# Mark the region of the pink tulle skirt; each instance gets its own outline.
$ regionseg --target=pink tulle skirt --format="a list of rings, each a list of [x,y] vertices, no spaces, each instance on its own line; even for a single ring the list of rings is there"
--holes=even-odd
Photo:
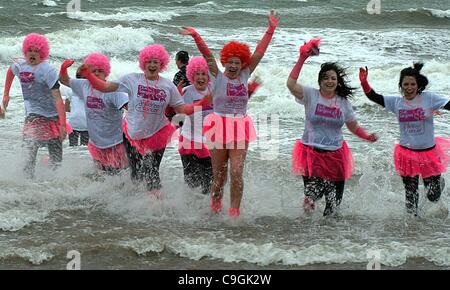
[[[71,134],[73,131],[73,129],[69,123],[69,122],[66,121],[66,132],[67,134]]]
[[[131,138],[128,133],[127,124],[126,120],[124,118],[123,123],[123,131],[126,137],[132,146],[135,147],[139,154],[143,155],[164,149],[170,142],[178,136],[173,133],[177,131],[174,125],[170,123],[162,128],[157,132],[151,136],[147,138],[136,140]]]
[[[402,176],[414,176],[419,175],[423,178],[438,175],[446,171],[450,158],[449,154],[450,148],[450,138],[435,137],[435,142],[436,146],[430,150],[422,151],[415,151],[402,147],[398,144],[395,145],[394,152],[394,163],[397,173]]]
[[[313,147],[305,145],[299,140],[297,140],[293,149],[293,156],[292,163],[293,161],[292,173],[299,175],[313,177],[319,177],[326,180],[335,181],[340,181],[349,179],[351,177],[354,167],[354,162],[352,154],[345,141],[343,143],[341,148],[335,151],[321,151],[313,148]]]
[[[179,145],[178,149],[180,155],[194,155],[198,157],[198,158],[202,158],[211,157],[209,149],[206,147],[204,143],[195,142],[195,141],[185,138],[181,135],[180,134],[179,141]]]
[[[252,118],[247,115],[244,117],[236,117],[220,116],[214,113],[210,113],[204,120],[203,133],[206,139],[206,143],[210,149],[214,144],[219,145],[241,142],[249,143],[255,141],[257,137]]]
[[[23,139],[26,140],[43,141],[47,141],[53,139],[59,138],[59,125],[57,120],[50,119],[45,117],[36,117],[25,122],[23,129]]]
[[[110,167],[120,169],[128,167],[128,159],[126,153],[125,147],[123,143],[121,143],[111,147],[103,149],[98,148],[90,142],[88,144],[88,149],[93,159],[98,162],[102,165],[106,167]]]

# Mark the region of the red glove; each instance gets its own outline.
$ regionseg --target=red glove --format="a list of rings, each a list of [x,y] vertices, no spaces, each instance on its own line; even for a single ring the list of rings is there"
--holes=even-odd
[[[212,53],[202,38],[196,30],[192,27],[187,27],[186,29],[185,27],[185,31],[192,36],[201,54],[206,57],[212,55]]]
[[[269,16],[269,25],[263,37],[256,47],[255,52],[259,54],[260,55],[264,55],[271,40],[274,32],[278,24],[279,18],[274,11],[271,11],[271,13]]]
[[[61,65],[60,70],[60,76],[66,76],[68,77],[67,69],[76,61],[70,59],[66,59]]]
[[[82,65],[80,68],[80,75],[89,81],[93,88],[100,91],[104,91],[106,88],[106,82],[102,80],[97,77],[91,72],[89,67],[85,65]]]
[[[185,104],[184,107],[184,112],[186,115],[190,115],[194,113],[194,108],[199,106],[203,107],[201,108],[203,109],[209,106],[210,102],[210,95],[208,95],[197,101],[192,104]]]
[[[259,87],[261,87],[261,82],[260,82],[257,80],[253,81],[250,81],[248,84],[248,94],[249,98],[254,94]]]
[[[321,42],[321,38],[314,38],[300,47],[300,56],[305,58],[305,59],[311,56],[319,55],[320,49],[319,51],[319,46]]]
[[[372,89],[368,82],[368,69],[366,65],[365,69],[361,67],[360,66],[359,73],[359,77],[361,85],[365,94],[369,93]]]

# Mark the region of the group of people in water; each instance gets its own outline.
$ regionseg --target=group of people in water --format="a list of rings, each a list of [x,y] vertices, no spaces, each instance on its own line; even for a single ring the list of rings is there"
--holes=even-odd
[[[144,183],[150,195],[161,197],[161,182],[159,169],[166,147],[180,125],[179,148],[186,183],[193,188],[200,187],[203,194],[210,194],[210,210],[215,213],[222,212],[225,182],[230,181],[230,205],[228,211],[229,217],[238,217],[244,190],[243,172],[249,144],[257,138],[252,118],[247,114],[248,100],[261,83],[250,81],[251,75],[263,57],[278,25],[279,16],[272,10],[268,17],[268,27],[253,53],[247,44],[231,40],[220,50],[220,61],[225,71],[220,70],[214,55],[198,32],[192,27],[183,28],[179,34],[191,37],[202,56],[189,58],[189,54],[182,50],[175,55],[179,70],[173,81],[159,75],[168,67],[169,54],[163,45],[155,44],[144,47],[139,54],[139,65],[141,72],[127,74],[116,80],[107,80],[112,69],[108,57],[100,53],[90,53],[78,69],[76,78],[69,78],[68,69],[75,61],[68,59],[61,64],[59,73],[48,64],[49,44],[45,36],[35,33],[25,36],[22,48],[24,60],[13,63],[7,71],[0,117],[4,117],[10,100],[9,93],[14,77],[19,77],[25,108],[25,122],[22,133],[26,159],[24,171],[27,177],[33,178],[38,148],[46,146],[49,150],[50,166],[56,169],[62,160],[62,143],[66,136],[67,130],[71,131],[70,145],[76,145],[78,136],[82,137],[98,169],[108,174],[115,174],[125,168],[129,168],[132,181]],[[335,62],[322,63],[318,78],[319,89],[303,85],[298,79],[303,65],[308,58],[319,54],[320,39],[313,39],[300,47],[298,60],[287,79],[287,87],[297,102],[305,107],[305,121],[302,139],[295,141],[292,157],[292,173],[302,176],[304,184],[303,209],[307,212],[314,211],[318,200],[325,196],[324,216],[334,215],[342,201],[345,183],[352,175],[354,163],[351,151],[343,138],[342,129],[344,125],[356,136],[369,142],[376,142],[379,136],[368,132],[358,124],[350,101],[356,89],[349,85],[345,70]],[[394,165],[405,186],[406,211],[413,215],[418,215],[418,192],[419,176],[423,179],[428,200],[436,204],[440,199],[444,184],[441,174],[446,171],[449,160],[450,138],[435,137],[433,118],[438,109],[450,109],[450,99],[425,91],[428,81],[421,73],[422,63],[401,70],[398,85],[402,96],[381,96],[368,83],[368,68],[360,68],[359,76],[362,89],[369,99],[396,115],[400,130],[400,140],[394,151]],[[84,127],[70,119],[70,127],[66,122],[67,99],[65,106],[60,91],[60,83],[71,88],[70,109],[74,113],[82,107],[85,115]]]

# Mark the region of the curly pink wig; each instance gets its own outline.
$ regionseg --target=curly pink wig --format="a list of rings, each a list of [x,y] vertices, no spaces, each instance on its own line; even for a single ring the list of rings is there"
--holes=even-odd
[[[35,48],[39,50],[39,54],[42,61],[48,58],[49,54],[49,45],[48,41],[46,37],[40,34],[36,33],[31,33],[26,36],[23,42],[22,50],[24,57],[29,48]]]
[[[202,57],[193,57],[189,62],[186,69],[186,74],[188,79],[190,83],[194,84],[194,76],[197,72],[202,71],[204,71],[208,76],[209,69],[206,60]]]
[[[155,45],[151,45],[147,46],[140,51],[139,58],[139,63],[141,70],[145,71],[145,64],[152,59],[156,59],[160,61],[161,63],[161,71],[164,71],[166,69],[169,62],[169,55],[165,48],[162,45],[158,44],[153,44]]]
[[[232,41],[228,43],[222,48],[222,49],[220,53],[220,60],[223,66],[225,66],[225,64],[228,60],[229,58],[234,57],[238,57],[241,61],[242,65],[242,69],[243,68],[247,67],[250,63],[251,58],[251,54],[249,46],[247,44],[238,42],[236,41]]]
[[[99,69],[103,70],[106,77],[109,76],[111,68],[110,63],[108,57],[100,53],[92,53],[88,55],[84,61],[84,64],[86,64],[90,65],[92,69]]]

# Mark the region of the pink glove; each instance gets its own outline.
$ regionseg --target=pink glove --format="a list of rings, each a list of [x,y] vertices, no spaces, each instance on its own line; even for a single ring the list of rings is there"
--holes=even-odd
[[[365,94],[369,93],[372,89],[368,82],[368,69],[366,65],[365,69],[361,67],[360,66],[359,73],[359,77],[361,85]]]
[[[300,56],[305,58],[305,59],[311,56],[319,55],[320,49],[319,51],[319,46],[321,42],[321,38],[314,38],[300,47]]]
[[[272,10],[269,16],[269,25],[263,37],[256,47],[255,52],[259,54],[260,55],[264,55],[271,40],[274,32],[277,26],[279,21],[279,16],[278,18],[277,14],[273,11]]]
[[[248,94],[249,98],[255,93],[257,89],[259,89],[260,86],[261,88],[261,82],[260,82],[257,80],[253,81],[250,81],[248,84]]]
[[[187,27],[183,29],[188,33],[186,34],[188,34],[192,36],[201,54],[206,57],[212,55],[212,53],[202,38],[196,30],[192,27]]]
[[[88,80],[94,89],[101,91],[104,91],[106,87],[106,82],[100,79],[93,74],[88,66],[82,65],[80,68],[80,75]]]
[[[69,78],[67,70],[74,62],[74,60],[68,59],[66,59],[61,65],[60,70],[60,74],[59,72],[60,77],[67,78]]]
[[[185,104],[184,107],[184,112],[186,115],[190,115],[194,113],[194,108],[199,106],[203,107],[201,108],[203,109],[209,106],[210,102],[210,95],[208,95],[197,101],[192,104]]]

